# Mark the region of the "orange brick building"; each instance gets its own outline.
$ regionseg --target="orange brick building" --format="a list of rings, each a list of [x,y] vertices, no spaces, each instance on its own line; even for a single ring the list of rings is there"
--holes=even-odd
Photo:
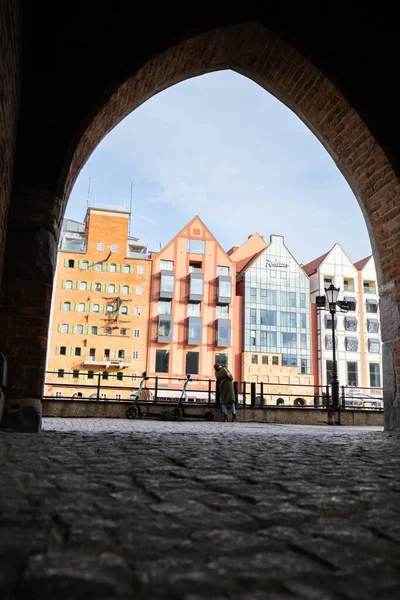
[[[159,252],[152,254],[153,270],[151,289],[147,372],[152,377],[158,376],[160,388],[174,385],[165,378],[184,377],[186,373],[201,379],[214,379],[214,362],[226,364],[236,378],[236,369],[240,361],[241,332],[239,314],[236,305],[236,266],[197,215],[191,222]],[[206,383],[196,382],[196,388],[206,387]]]
[[[47,356],[45,396],[88,397],[92,394],[97,395],[96,387],[100,379],[102,397],[110,399],[128,398],[132,387],[137,386],[137,377],[146,369],[148,326],[148,309],[152,263],[148,256],[147,248],[139,243],[138,239],[129,236],[129,212],[89,208],[83,224],[69,220],[64,221],[53,293]],[[80,389],[78,384],[93,385],[93,389]]]

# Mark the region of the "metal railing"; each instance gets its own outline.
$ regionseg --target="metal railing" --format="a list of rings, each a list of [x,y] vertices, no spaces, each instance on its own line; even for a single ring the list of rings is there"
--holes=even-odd
[[[330,386],[317,386],[310,384],[303,384],[252,382],[234,382],[236,403],[239,408],[289,408],[324,409],[333,407]],[[110,402],[132,402],[139,388],[140,376],[133,382],[131,376],[109,373],[105,379],[102,372],[94,373],[90,383],[68,382],[68,378],[73,378],[74,372],[63,372],[64,377],[59,377],[57,371],[46,371],[45,389],[51,387],[55,391],[50,395],[43,395],[43,400],[88,400]],[[154,376],[149,376],[142,390],[140,401],[152,403],[177,403],[186,378]],[[188,403],[220,405],[219,391],[214,379],[205,379],[193,377],[190,381],[183,400]],[[341,386],[340,409],[367,410],[383,410],[383,399],[362,393],[362,390],[368,390],[372,388],[352,388],[348,386]],[[376,396],[383,392],[382,388],[374,388]],[[109,397],[113,394],[114,398]]]

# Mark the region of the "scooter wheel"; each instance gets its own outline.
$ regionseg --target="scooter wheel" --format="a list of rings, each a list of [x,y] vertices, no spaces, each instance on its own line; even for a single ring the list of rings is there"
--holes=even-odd
[[[170,421],[171,419],[171,415],[170,411],[167,410],[162,413],[162,420],[165,421]]]
[[[171,420],[173,421],[177,421],[181,420],[182,416],[182,410],[179,408],[174,408],[171,412]]]
[[[137,415],[137,411],[136,407],[132,406],[126,410],[126,417],[129,419],[135,419]]]
[[[214,413],[211,411],[209,411],[204,414],[205,421],[214,421],[215,417]]]

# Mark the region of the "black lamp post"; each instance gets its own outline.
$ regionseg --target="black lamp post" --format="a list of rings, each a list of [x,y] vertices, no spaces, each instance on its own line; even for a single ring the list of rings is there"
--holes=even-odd
[[[336,307],[338,303],[338,297],[340,289],[331,284],[325,291],[327,300],[328,300],[329,310],[332,320],[332,348],[333,360],[331,380],[332,400],[333,409],[339,408],[339,383],[337,367],[336,354],[335,325]]]

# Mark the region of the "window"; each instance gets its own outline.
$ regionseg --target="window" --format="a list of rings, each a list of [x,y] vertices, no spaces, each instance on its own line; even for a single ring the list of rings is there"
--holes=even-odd
[[[251,287],[250,290],[250,301],[252,302],[256,302],[257,294],[257,288],[253,287]]]
[[[68,267],[70,268],[74,268],[75,266],[75,261],[71,259],[69,260],[68,261]]]
[[[190,262],[189,265],[189,273],[201,273],[202,271],[202,263],[200,262]]]
[[[95,360],[96,350],[95,348],[90,348],[89,353],[90,360],[93,361]]]
[[[169,271],[173,271],[174,269],[174,262],[169,260],[160,260],[160,270]]]
[[[112,244],[111,247],[111,251],[112,253],[116,253],[118,250],[118,245],[116,244]]]
[[[65,355],[67,354],[67,350],[65,346],[61,346],[59,350],[59,354],[61,355]]]
[[[302,293],[300,293],[300,308],[306,308],[306,294]]]
[[[106,313],[108,314],[112,314],[114,310],[114,309],[113,305],[107,305],[106,308]],[[122,314],[122,309],[121,312]]]
[[[345,349],[348,351],[358,352],[358,338],[354,337],[346,337],[345,340]]]
[[[172,323],[170,319],[164,319],[160,318],[159,323],[158,332],[158,336],[161,337],[170,337],[172,332]],[[135,330],[138,331],[140,330]]]
[[[157,349],[156,352],[156,359],[155,372],[160,373],[168,373],[169,371],[169,350],[161,350]]]
[[[376,319],[367,319],[367,331],[373,333],[378,333],[379,329],[379,321]]]
[[[326,330],[327,329],[332,329],[332,315],[330,314],[326,315],[324,315],[324,320]],[[334,320],[335,328],[337,324],[337,319],[335,315]]]
[[[158,305],[158,312],[159,314],[170,315],[172,314],[172,300],[159,300]]]
[[[102,271],[103,269],[103,263],[96,263],[94,268],[95,268],[96,271]]]
[[[64,302],[63,305],[63,310],[67,311],[71,311],[71,303],[69,302]]]
[[[202,296],[203,294],[203,278],[197,277],[191,277],[190,280],[190,296],[195,295]]]
[[[121,286],[121,293],[126,294],[130,293],[129,292],[129,287],[130,286],[125,285]]]
[[[120,335],[122,336],[126,336],[127,331],[126,328],[121,328],[120,331]]]
[[[105,370],[102,374],[102,379],[107,380],[108,380],[109,376],[109,373],[106,371]]]
[[[106,328],[105,330],[105,334],[107,335],[111,335],[112,333],[112,329],[110,328]]]
[[[250,344],[251,346],[255,346],[256,344],[256,330],[250,330]]]
[[[332,379],[333,361],[331,360],[327,360],[326,363],[326,380],[327,384],[330,384]]]
[[[358,386],[358,363],[356,362],[347,362],[347,385],[352,386]]]
[[[187,351],[186,354],[186,373],[195,375],[199,373],[199,353],[197,352]]]
[[[73,284],[71,280],[68,280],[64,282],[64,289],[71,289],[73,288]]]
[[[104,249],[104,243],[97,243],[97,251],[103,251]]]
[[[296,333],[284,332],[282,332],[282,346],[285,347],[296,348],[297,342],[297,337]]]
[[[371,388],[381,387],[380,365],[379,363],[369,363],[370,383]]]
[[[187,251],[188,253],[197,254],[205,254],[205,241],[202,240],[188,239],[187,246]]]
[[[261,296],[261,302],[264,303],[270,304],[276,306],[277,302],[277,291],[275,290],[267,289],[263,288],[260,290]]]
[[[85,304],[83,303],[78,303],[77,306],[77,311],[80,312],[84,312],[85,310]]]
[[[224,353],[216,353],[215,356],[215,363],[225,367],[228,367],[228,355]]]
[[[125,351],[123,350],[118,350],[118,358],[123,359],[125,358]]]
[[[380,341],[377,339],[369,338],[368,341],[368,352],[373,353],[379,353],[380,351]]]
[[[269,273],[270,274],[270,278],[272,278],[276,279],[276,270],[270,270]]]
[[[140,337],[140,329],[136,328],[135,330],[134,328],[134,333],[133,337],[138,338]]]
[[[376,292],[376,285],[375,281],[364,281],[363,284],[363,289],[364,293],[375,294]]]
[[[378,304],[377,300],[366,300],[366,309],[367,313],[377,313],[378,311]]]
[[[250,324],[257,324],[257,310],[255,309],[250,309]]]
[[[197,316],[199,317],[201,313],[201,303],[199,302],[189,302],[188,305],[188,316]]]
[[[301,348],[307,348],[307,335],[305,334],[300,334],[300,344]]]
[[[333,284],[333,277],[324,276],[324,289],[329,288],[330,285]]]
[[[86,270],[88,270],[89,265],[88,261],[82,261],[81,265],[81,269]]]
[[[92,312],[96,312],[97,314],[100,310],[100,305],[98,304],[93,304],[91,308]]]
[[[117,372],[117,380],[122,381],[123,379],[123,372]]]
[[[272,364],[275,365],[279,365],[279,357],[277,356],[273,356],[272,359]]]
[[[293,292],[281,291],[281,305],[287,307],[296,307],[296,292]]]
[[[230,272],[230,268],[227,266],[217,266],[217,276],[229,276]]]
[[[96,282],[95,284],[94,282],[94,291],[102,291],[101,283]]]
[[[285,280],[287,279],[287,275],[286,271],[280,271],[280,278],[281,280]]]
[[[92,334],[94,335],[98,335],[98,327],[96,326],[92,326],[91,331]]]
[[[79,370],[73,370],[73,377],[74,379],[78,379],[79,377]]]
[[[79,289],[82,290],[87,290],[87,282],[80,282],[79,285]]]
[[[267,346],[267,331],[265,330],[261,330],[260,333],[260,345],[264,347]]]
[[[142,295],[143,291],[143,290],[142,286],[136,286],[136,295]]]
[[[307,372],[307,360],[305,359],[301,359],[301,374],[306,374]]]
[[[110,349],[104,349],[104,359],[105,361],[109,361],[110,359]]]
[[[263,355],[262,358],[262,364],[266,364],[264,365],[268,364],[268,357],[267,355]]]
[[[228,319],[229,317],[229,305],[217,305],[216,308],[216,314],[217,318],[221,318]]]
[[[221,300],[219,301],[225,301],[222,299],[231,299],[232,293],[232,284],[230,279],[228,280],[219,279],[218,284],[218,296]]]
[[[82,348],[80,347],[76,347],[75,350],[75,356],[81,356],[82,354]]]
[[[141,307],[135,307],[135,314],[136,316],[140,316],[141,314]]]
[[[297,358],[295,355],[283,354],[282,355],[282,366],[289,366],[296,367],[297,365]]]
[[[273,349],[271,348],[276,348],[277,344],[277,333],[274,331],[268,331],[266,332],[267,336],[267,344],[268,348]]]
[[[350,292],[354,292],[354,279],[346,278],[344,278],[343,283],[343,290],[346,291]]]
[[[193,340],[193,341],[202,339],[202,323],[197,321],[191,320],[189,320],[188,334],[189,340]],[[169,321],[170,325],[172,324]]]
[[[300,326],[303,330],[304,329],[307,327],[307,321],[306,314],[304,313],[300,313]]]
[[[65,373],[64,369],[58,369],[58,373],[57,371],[58,378],[64,378],[64,371]]]
[[[226,346],[231,344],[231,327],[230,322],[228,322],[218,321],[218,341],[217,343],[222,346]]]
[[[258,355],[254,354],[251,357],[251,363],[254,364],[258,364]]]
[[[281,312],[281,327],[295,328],[297,323],[296,314],[295,312]]]
[[[172,294],[174,290],[174,276],[173,272],[170,274],[162,273],[161,275],[160,288],[160,292],[163,293],[167,292],[168,294]]]
[[[137,274],[141,274],[140,275],[144,274],[144,267],[142,265],[138,265],[137,268]]]
[[[344,319],[344,327],[346,331],[357,331],[357,319],[356,317],[346,316]]]
[[[130,266],[128,265],[122,265],[122,272],[125,273],[130,273]]]
[[[261,325],[276,326],[276,311],[272,310],[265,309],[261,309],[260,313],[261,321]]]
[[[109,271],[112,272],[116,272],[117,270],[117,265],[113,263],[109,265]]]
[[[108,284],[107,287],[107,292],[112,293],[116,292],[115,291],[115,285],[113,284]]]
[[[87,374],[87,378],[90,379],[94,379],[94,372],[93,370],[89,370]]]
[[[349,306],[349,310],[351,311],[355,311],[356,309],[356,299],[353,297],[346,297],[345,295],[344,300],[347,304]]]
[[[68,324],[62,324],[60,327],[60,332],[63,333],[68,333],[69,329],[69,328]]]
[[[137,350],[133,350],[132,353],[132,359],[135,360],[139,360],[139,351]]]
[[[131,381],[134,382],[137,380],[137,374],[136,372],[132,372],[131,375]]]
[[[330,335],[326,335],[325,338],[325,349],[330,350],[334,349],[333,348],[333,345],[332,336]],[[335,337],[335,341],[336,349],[338,346],[338,339],[336,335]]]
[[[120,314],[123,315],[127,315],[128,313],[128,308],[125,306],[121,306],[120,310]]]

